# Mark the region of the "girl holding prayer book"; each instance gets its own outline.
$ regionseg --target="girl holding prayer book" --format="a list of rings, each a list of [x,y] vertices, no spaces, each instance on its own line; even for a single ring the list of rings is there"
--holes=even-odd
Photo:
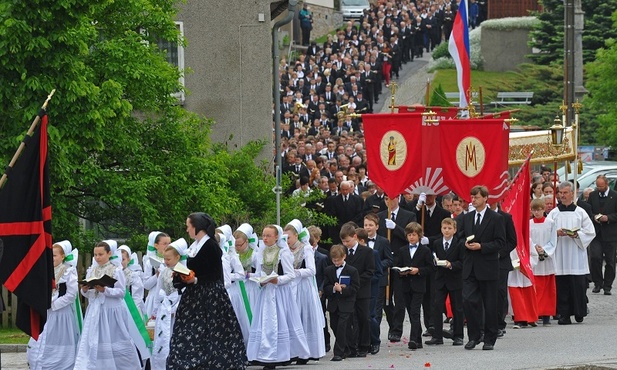
[[[51,307],[47,311],[47,322],[37,341],[31,338],[28,344],[27,357],[30,369],[37,370],[47,369],[68,370],[73,369],[79,341],[81,326],[81,309],[77,310],[79,303],[77,296],[78,288],[76,267],[78,254],[76,249],[72,249],[72,244],[67,240],[53,244],[53,259],[55,280],[55,285],[52,291],[52,298]]]
[[[74,369],[78,370],[87,369],[121,369],[134,370],[142,367],[136,346],[129,331],[129,313],[124,301],[125,293],[125,277],[121,269],[110,262],[112,256],[118,257],[107,242],[98,242],[94,249],[94,263],[88,270],[86,279],[93,278],[100,279],[104,274],[116,280],[113,286],[106,286],[96,285],[92,288],[88,285],[82,285],[81,294],[89,300],[84,321],[83,330],[75,363]]]
[[[180,290],[174,286],[173,271],[174,267],[178,264],[186,264],[186,255],[188,246],[186,240],[182,238],[171,243],[166,249],[163,255],[165,267],[160,271],[157,283],[158,299],[154,306],[155,326],[153,347],[151,363],[152,370],[166,369],[166,362],[169,352],[171,336],[173,329],[175,315],[180,299]]]
[[[297,304],[294,300],[291,283],[295,278],[295,271],[293,265],[294,258],[287,244],[282,228],[277,225],[268,225],[263,229],[262,237],[264,246],[260,249],[255,273],[250,275],[254,278],[271,277],[268,281],[261,283],[262,288],[256,305],[254,309],[247,350],[248,359],[257,363],[264,364],[266,369],[274,369],[276,365],[288,363],[291,359],[309,359],[309,351]]]

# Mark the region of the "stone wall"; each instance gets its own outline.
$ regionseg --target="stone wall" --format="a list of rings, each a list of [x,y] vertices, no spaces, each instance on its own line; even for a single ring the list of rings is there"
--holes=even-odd
[[[484,71],[490,71],[501,72],[513,70],[520,64],[530,62],[526,56],[532,53],[532,49],[527,45],[529,30],[520,28],[507,30],[503,29],[487,28],[481,27],[481,48],[484,61]]]

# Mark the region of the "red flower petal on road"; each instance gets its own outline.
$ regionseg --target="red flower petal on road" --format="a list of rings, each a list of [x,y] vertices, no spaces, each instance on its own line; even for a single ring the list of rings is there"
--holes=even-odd
[[[431,367],[431,363],[430,362],[426,362],[424,366],[427,368],[430,368]]]

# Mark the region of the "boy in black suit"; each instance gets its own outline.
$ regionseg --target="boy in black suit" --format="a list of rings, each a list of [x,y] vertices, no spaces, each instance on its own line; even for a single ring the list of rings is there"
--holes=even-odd
[[[426,277],[430,274],[433,269],[432,255],[430,250],[427,246],[419,244],[423,236],[423,231],[421,225],[416,222],[411,222],[405,227],[405,231],[408,242],[408,247],[402,247],[394,252],[394,266],[399,268],[400,282],[400,289],[411,323],[411,327],[408,348],[413,349],[422,348],[422,329],[420,323],[420,311],[421,305],[426,288]],[[404,318],[404,310],[402,315],[396,315],[394,319],[402,325]]]
[[[449,217],[441,220],[441,232],[443,237],[434,241],[433,246],[433,251],[437,266],[435,277],[435,296],[432,309],[432,320],[435,326],[432,338],[424,343],[430,345],[443,344],[443,324],[442,320],[445,306],[446,297],[450,295],[450,303],[453,315],[453,330],[452,334],[453,344],[457,346],[463,345],[463,334],[464,312],[462,302],[462,245],[455,236],[456,232],[456,221]]]
[[[347,338],[348,327],[355,307],[356,294],[360,287],[360,279],[357,269],[345,262],[347,255],[346,248],[341,245],[334,245],[330,251],[330,255],[333,265],[326,267],[324,274],[324,284],[323,291],[328,301],[326,309],[330,312],[331,326],[335,336],[334,355],[331,361],[341,361],[349,351],[348,347]],[[340,281],[345,279],[349,277],[348,284],[341,284]]]
[[[375,268],[375,260],[371,249],[358,243],[356,231],[357,226],[350,222],[343,225],[340,231],[340,236],[342,243],[347,249],[347,263],[351,265],[357,269],[360,279],[360,286],[356,297],[353,330],[350,334],[349,346],[352,348],[349,357],[365,357],[370,349],[370,315],[371,283]]]

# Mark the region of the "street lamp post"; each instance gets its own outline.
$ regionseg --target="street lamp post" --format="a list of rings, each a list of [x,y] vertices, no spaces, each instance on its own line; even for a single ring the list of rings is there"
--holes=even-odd
[[[552,147],[551,154],[553,154],[554,161],[553,178],[553,207],[556,203],[557,179],[557,165],[558,155],[562,152],[563,148],[563,143],[565,128],[562,123],[558,116],[555,117],[554,124],[550,127],[551,135],[551,141]]]

